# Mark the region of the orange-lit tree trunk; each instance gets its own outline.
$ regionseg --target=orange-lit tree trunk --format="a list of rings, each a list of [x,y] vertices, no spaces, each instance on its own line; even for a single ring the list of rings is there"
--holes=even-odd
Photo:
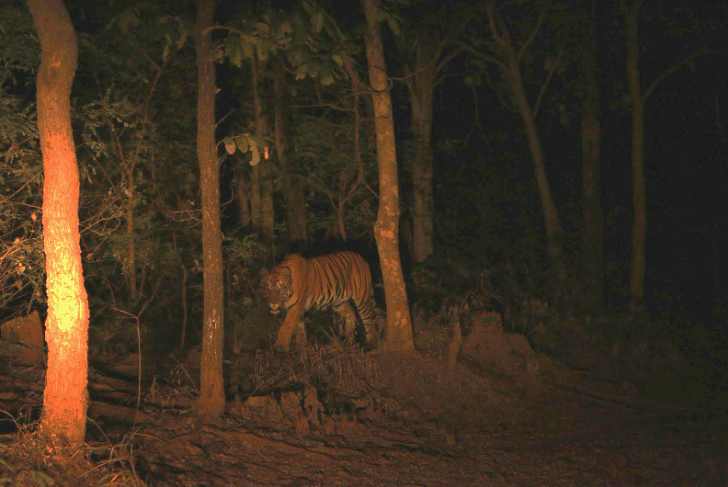
[[[82,271],[78,214],[79,178],[70,117],[70,92],[77,64],[77,39],[68,13],[61,0],[27,0],[42,48],[41,63],[37,79],[37,120],[44,166],[43,219],[44,248],[46,257],[48,312],[45,335],[48,346],[48,364],[40,429],[43,435],[62,437],[72,443],[82,443],[85,437],[88,400],[87,385],[87,345],[89,312]]]
[[[195,32],[198,79],[198,106],[197,150],[200,168],[200,176],[202,219],[203,274],[204,292],[203,305],[204,309],[200,385],[200,396],[198,400],[198,416],[211,419],[221,416],[225,408],[225,401],[223,381],[223,356],[224,318],[222,248],[221,240],[219,178],[215,139],[215,70],[210,29],[212,24],[215,5],[215,0],[198,0],[198,8]]]
[[[621,4],[627,26],[627,74],[632,115],[632,152],[633,216],[629,307],[631,313],[636,314],[644,311],[644,282],[646,247],[647,216],[646,211],[646,188],[644,174],[644,101],[640,82],[639,61],[638,17],[641,4],[641,0],[636,0],[628,7],[622,0]]]
[[[414,342],[411,318],[401,264],[398,244],[399,222],[399,195],[395,138],[391,99],[389,90],[390,84],[387,74],[380,28],[379,0],[362,0],[366,16],[367,26],[365,35],[367,56],[375,119],[376,140],[379,171],[379,209],[374,229],[384,282],[387,316],[387,340],[385,345],[388,350],[414,350]]]

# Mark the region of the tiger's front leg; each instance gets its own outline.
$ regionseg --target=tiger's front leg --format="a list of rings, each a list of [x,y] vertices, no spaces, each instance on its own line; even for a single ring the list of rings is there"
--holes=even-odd
[[[291,340],[297,329],[305,327],[301,319],[303,310],[299,307],[295,307],[288,310],[285,321],[279,330],[277,336],[277,338],[272,348],[278,351],[289,352]],[[302,333],[305,340],[305,328]]]

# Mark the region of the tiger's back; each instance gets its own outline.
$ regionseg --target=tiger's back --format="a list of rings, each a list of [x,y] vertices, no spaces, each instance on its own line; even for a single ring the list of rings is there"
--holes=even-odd
[[[281,350],[289,350],[291,339],[297,328],[301,329],[303,313],[312,309],[323,309],[332,308],[345,320],[345,333],[347,340],[353,341],[358,317],[364,327],[368,346],[373,344],[375,340],[373,290],[371,273],[368,263],[358,254],[349,250],[307,259],[297,254],[288,255],[262,282],[264,295],[272,313],[276,314],[282,309],[288,312],[285,321],[278,333],[274,348]]]

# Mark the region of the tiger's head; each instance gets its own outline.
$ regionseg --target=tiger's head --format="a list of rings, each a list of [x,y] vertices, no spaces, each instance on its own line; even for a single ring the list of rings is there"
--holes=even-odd
[[[265,268],[261,273],[261,289],[263,297],[268,304],[270,313],[274,315],[278,314],[281,310],[281,308],[285,308],[285,304],[293,294],[293,284],[290,269],[286,268],[274,269],[272,274]]]

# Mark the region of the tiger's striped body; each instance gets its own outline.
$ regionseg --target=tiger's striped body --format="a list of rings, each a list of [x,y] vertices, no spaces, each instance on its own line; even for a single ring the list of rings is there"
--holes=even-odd
[[[344,251],[307,259],[297,254],[289,255],[266,276],[262,280],[262,291],[272,314],[277,314],[282,310],[286,311],[286,318],[278,333],[274,348],[283,351],[289,350],[291,340],[297,329],[303,329],[302,314],[312,309],[323,309],[332,308],[345,320],[345,336],[348,341],[353,342],[358,317],[365,328],[367,345],[373,345],[375,340],[373,287],[369,265],[358,253]]]

